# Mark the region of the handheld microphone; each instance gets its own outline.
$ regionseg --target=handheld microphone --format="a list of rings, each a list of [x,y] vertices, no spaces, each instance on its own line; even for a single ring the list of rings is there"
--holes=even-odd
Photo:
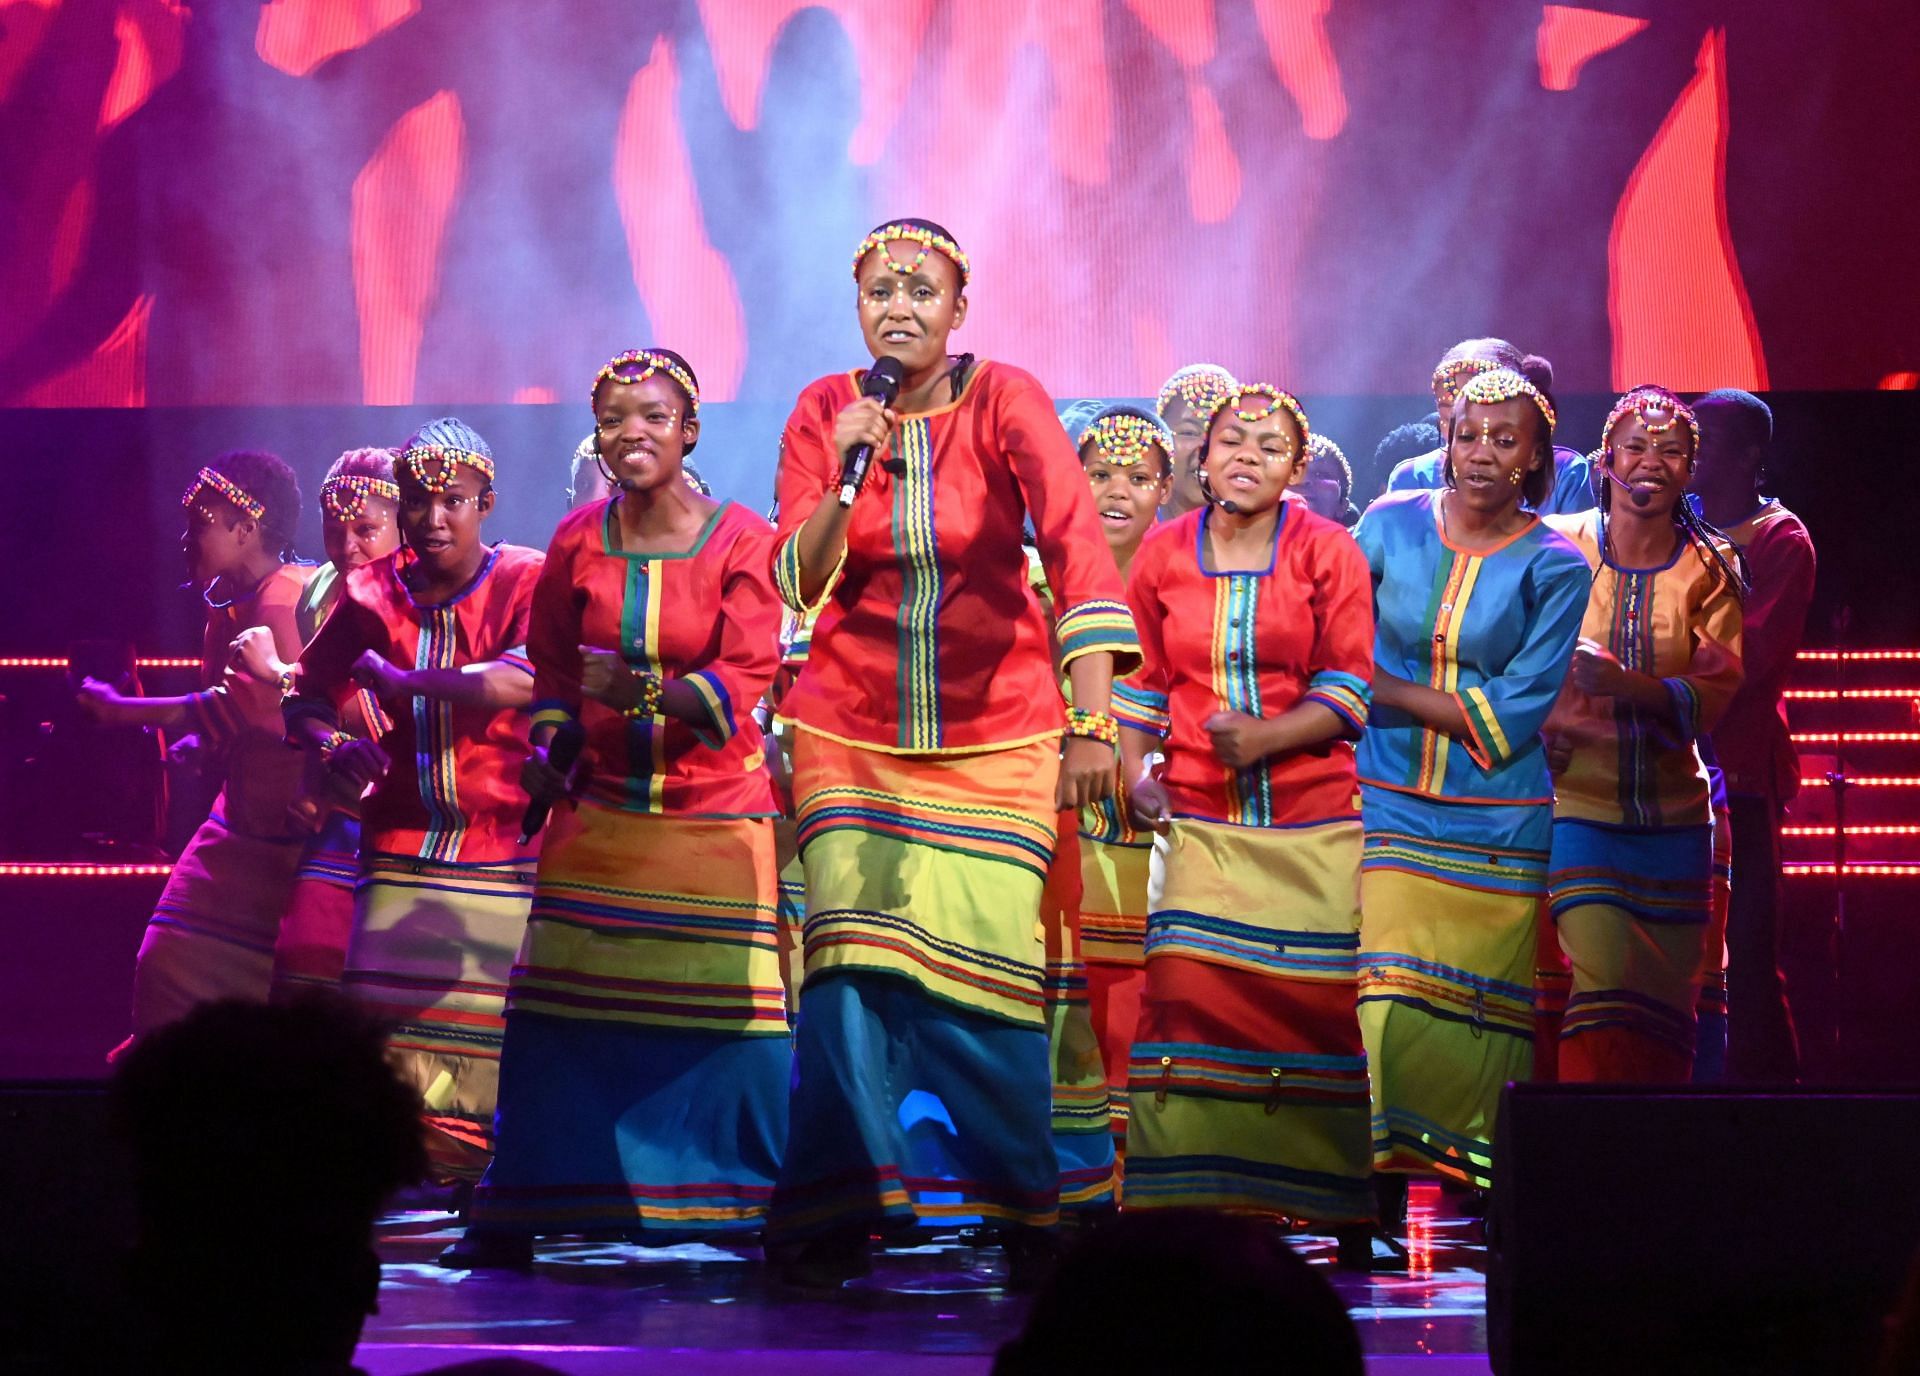
[[[1611,465],[1607,464],[1602,469],[1608,479],[1625,492],[1636,507],[1643,509],[1649,505],[1653,494],[1643,489],[1638,489],[1618,477]]]
[[[559,726],[548,742],[548,762],[557,771],[564,775],[571,771],[580,756],[586,740],[584,728],[576,720],[568,720]],[[551,806],[551,800],[535,798],[530,800],[523,816],[520,838],[521,844],[526,844],[541,831],[548,819]]]
[[[904,369],[899,360],[890,356],[878,358],[867,372],[862,389],[863,398],[877,399],[885,406],[891,406],[897,397],[904,378]],[[851,506],[865,478],[873,457],[873,446],[863,443],[856,446],[847,454],[841,477],[838,500],[843,509]]]

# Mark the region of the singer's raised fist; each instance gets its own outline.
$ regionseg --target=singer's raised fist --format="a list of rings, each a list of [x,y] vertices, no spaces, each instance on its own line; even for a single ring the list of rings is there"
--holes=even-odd
[[[877,456],[885,449],[897,418],[895,413],[875,398],[861,398],[843,409],[836,417],[834,439],[836,449],[843,459],[856,447],[862,444],[870,445]]]

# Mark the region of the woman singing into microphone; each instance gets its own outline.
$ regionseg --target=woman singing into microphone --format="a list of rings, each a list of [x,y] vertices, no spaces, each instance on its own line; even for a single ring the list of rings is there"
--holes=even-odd
[[[1621,396],[1606,422],[1600,466],[1606,482],[1597,511],[1548,519],[1583,552],[1595,574],[1572,670],[1546,727],[1548,757],[1556,778],[1549,906],[1573,977],[1557,1050],[1559,1077],[1566,1081],[1687,1082],[1694,1059],[1697,995],[1707,961],[1713,890],[1713,825],[1709,776],[1696,742],[1712,728],[1742,682],[1742,584],[1731,545],[1695,516],[1684,495],[1700,443],[1694,411],[1665,388],[1645,386]]]
[[[805,963],[789,1146],[768,1229],[791,1282],[830,1286],[865,1271],[868,1231],[922,1220],[974,1218],[1005,1226],[1017,1284],[1059,1212],[1038,907],[1060,811],[1112,796],[1118,729],[1108,713],[1112,674],[1136,661],[1135,633],[1083,473],[1046,392],[1023,370],[946,353],[949,334],[966,319],[968,260],[948,232],[924,220],[884,224],[859,245],[854,261],[859,321],[871,356],[897,360],[905,376],[894,404],[863,396],[861,373],[825,376],[802,392],[783,435],[775,574],[782,598],[798,612],[820,607],[807,665],[780,708],[794,725],[793,788],[806,882]],[[1029,520],[1059,613],[1055,627],[1075,706],[1066,709],[1056,684],[1048,624],[1026,574],[1021,531]],[[840,500],[842,466],[861,444],[878,456],[849,507]],[[903,1124],[902,1102],[913,1093],[920,1108]]]

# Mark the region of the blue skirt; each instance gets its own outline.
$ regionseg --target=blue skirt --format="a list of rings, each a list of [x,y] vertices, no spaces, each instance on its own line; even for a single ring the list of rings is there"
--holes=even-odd
[[[773,1193],[786,1133],[790,1053],[787,1037],[748,1037],[560,1017],[515,1009],[507,1013],[494,1158],[472,1201],[471,1227],[489,1233],[617,1235],[650,1242],[760,1228]]]

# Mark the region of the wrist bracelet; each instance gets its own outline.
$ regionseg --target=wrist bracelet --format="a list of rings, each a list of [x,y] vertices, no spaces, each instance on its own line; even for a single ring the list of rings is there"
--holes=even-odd
[[[648,720],[657,715],[664,693],[664,683],[659,676],[651,672],[643,671],[636,673],[638,700],[632,705],[622,710],[622,715],[631,719]]]
[[[321,761],[328,761],[339,747],[355,739],[350,733],[343,730],[334,730],[320,743],[319,750]]]
[[[1109,714],[1091,712],[1070,705],[1067,709],[1066,735],[1100,741],[1117,750],[1120,739],[1118,722]]]

